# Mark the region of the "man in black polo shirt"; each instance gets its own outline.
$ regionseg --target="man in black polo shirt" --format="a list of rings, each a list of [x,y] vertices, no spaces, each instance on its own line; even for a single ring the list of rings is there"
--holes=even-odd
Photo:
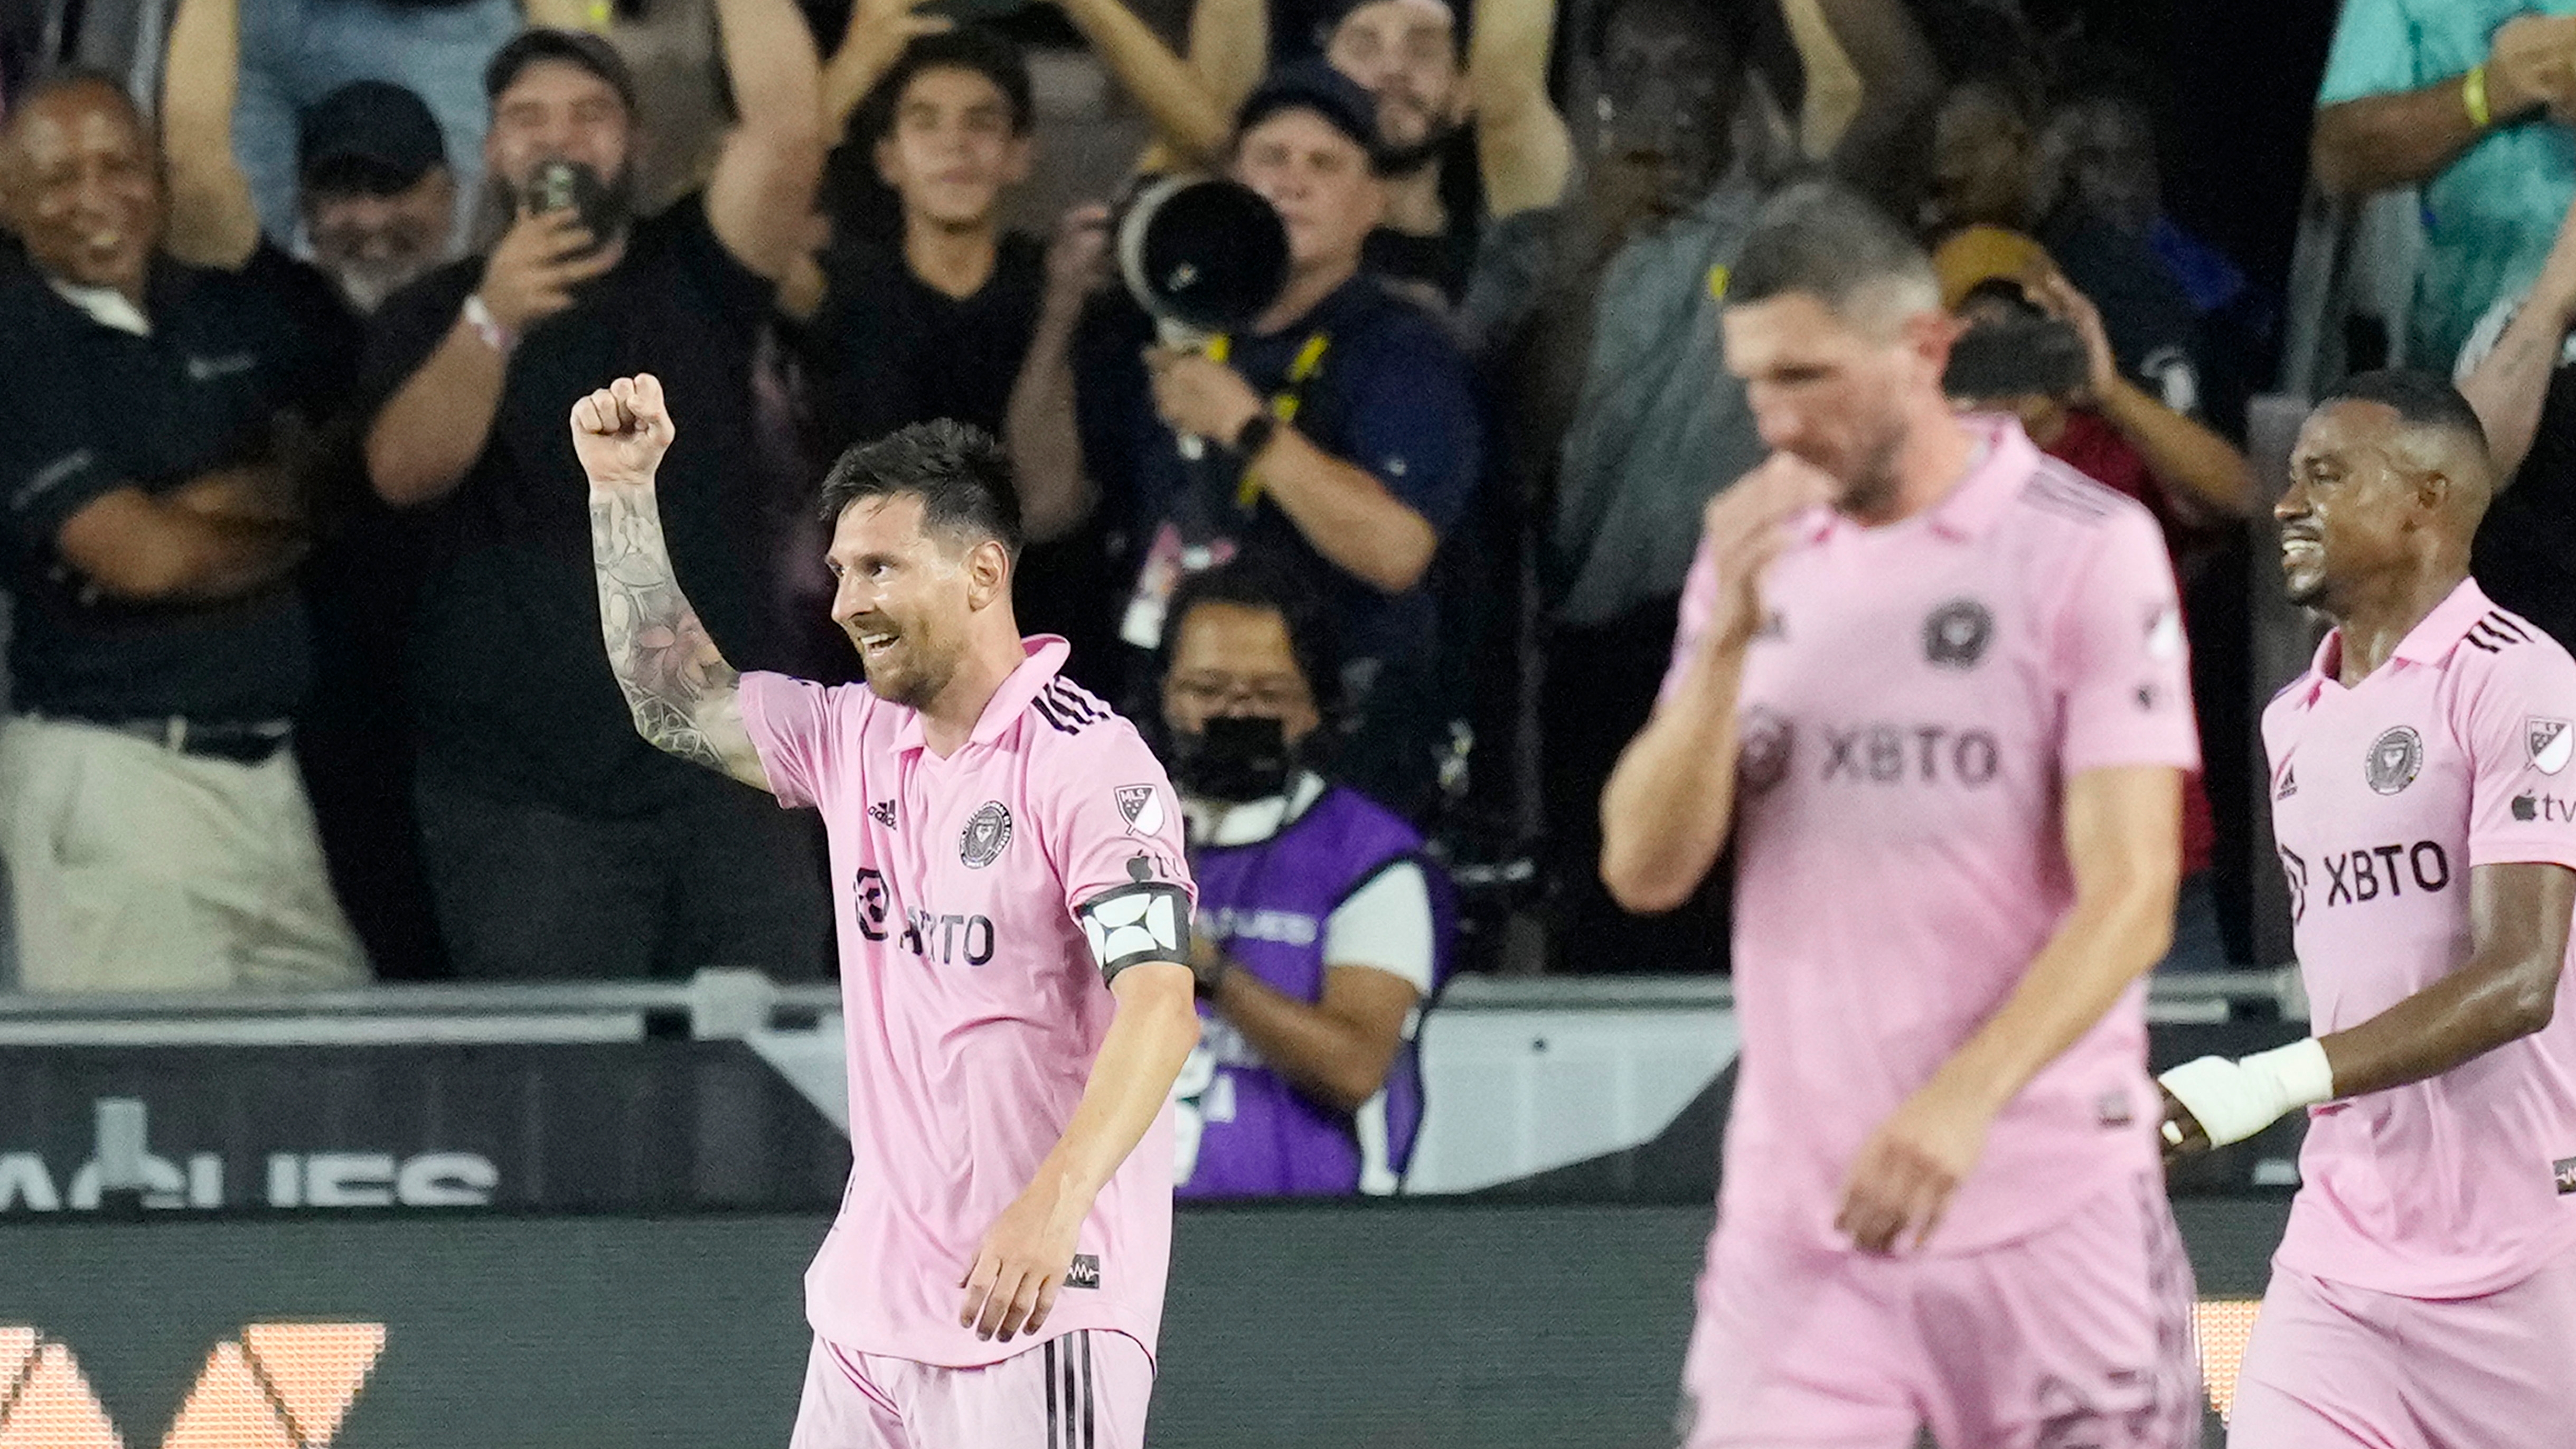
[[[155,259],[166,205],[150,134],[122,91],[107,79],[77,75],[41,84],[19,101],[0,140],[8,218],[32,267],[0,281],[0,326],[18,361],[0,375],[0,530],[19,607],[11,652],[18,714],[0,728],[0,844],[13,890],[23,985],[32,990],[196,990],[353,985],[365,976],[359,950],[331,895],[307,803],[285,743],[309,669],[305,615],[287,578],[307,547],[285,415],[318,412],[318,397],[348,363],[290,302],[290,261],[263,248],[232,273]]]
[[[1160,639],[1164,607],[1178,578],[1239,553],[1271,556],[1324,597],[1345,647],[1339,776],[1375,798],[1415,813],[1426,807],[1436,767],[1433,749],[1446,702],[1431,697],[1439,614],[1428,579],[1441,540],[1465,510],[1477,480],[1479,428],[1467,363],[1429,311],[1362,269],[1362,249],[1385,204],[1374,166],[1376,105],[1363,89],[1318,60],[1287,67],[1255,91],[1242,110],[1232,174],[1278,209],[1290,237],[1291,276],[1283,296],[1246,334],[1223,340],[1222,357],[1155,348],[1139,367],[1134,312],[1102,314],[1072,363],[1080,447],[1047,446],[1034,426],[1014,427],[1012,444],[1031,512],[1076,512],[1093,479],[1112,525],[1126,536],[1129,588],[1120,633],[1145,662]],[[1200,459],[1182,456],[1179,434],[1207,440]]]
[[[705,190],[631,224],[634,85],[617,53],[594,35],[532,29],[496,54],[486,77],[493,110],[485,170],[518,218],[491,252],[436,271],[385,305],[362,377],[371,408],[364,449],[375,491],[396,506],[438,504],[442,537],[417,612],[409,654],[422,755],[417,788],[426,858],[443,932],[459,974],[474,977],[632,976],[729,963],[797,973],[819,968],[829,925],[809,842],[756,793],[672,761],[642,742],[596,644],[599,620],[582,477],[564,423],[574,400],[615,376],[653,371],[694,420],[664,466],[663,521],[675,562],[727,657],[765,658],[755,631],[752,353],[756,335],[801,241],[821,158],[817,64],[810,34],[790,0],[716,0],[736,120]]]

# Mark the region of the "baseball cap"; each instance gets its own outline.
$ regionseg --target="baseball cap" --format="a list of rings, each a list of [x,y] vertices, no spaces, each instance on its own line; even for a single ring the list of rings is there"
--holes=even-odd
[[[486,68],[484,84],[487,100],[497,100],[529,66],[546,60],[567,63],[590,72],[614,88],[630,114],[636,110],[636,91],[632,74],[623,57],[607,39],[589,32],[536,27],[523,30],[500,48]]]
[[[413,185],[432,169],[447,163],[443,136],[425,101],[408,88],[382,80],[360,80],[341,86],[304,111],[299,118],[298,173],[308,183],[336,189],[400,191]]]
[[[2021,233],[1985,223],[1964,228],[1943,242],[1932,255],[1933,266],[1940,283],[1944,309],[1956,310],[1969,294],[1985,282],[1999,280],[2018,283],[2034,269],[2054,270],[2054,264],[2039,242]]]
[[[1278,68],[1257,86],[1239,110],[1234,133],[1239,137],[1280,110],[1301,109],[1313,113],[1354,141],[1375,160],[1383,150],[1376,123],[1377,101],[1367,90],[1319,58],[1309,57]]]

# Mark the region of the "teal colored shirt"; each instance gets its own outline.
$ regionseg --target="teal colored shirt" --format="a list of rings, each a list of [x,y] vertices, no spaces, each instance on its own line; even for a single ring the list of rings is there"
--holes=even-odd
[[[2471,328],[2499,295],[2524,287],[2536,274],[2576,193],[2576,133],[2543,118],[2491,133],[2423,187],[2426,255],[2417,279],[2411,362],[2448,372]],[[2319,107],[2374,95],[2408,91],[2461,75],[2486,60],[2494,31],[2517,14],[2576,14],[2576,0],[2346,0],[2318,98]]]

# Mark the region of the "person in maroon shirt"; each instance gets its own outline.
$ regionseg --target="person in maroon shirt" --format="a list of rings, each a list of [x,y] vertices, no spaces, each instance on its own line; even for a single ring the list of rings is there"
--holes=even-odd
[[[1944,277],[1945,293],[1967,283],[1954,311],[1969,327],[2052,316],[2071,325],[2084,343],[2088,377],[2079,393],[1955,399],[1963,409],[2014,415],[2040,450],[2145,505],[2158,520],[2187,597],[2190,576],[2220,542],[2223,529],[2251,515],[2256,498],[2251,462],[2225,438],[2146,391],[2121,372],[2097,309],[2059,273],[2042,261],[2018,276],[1993,275],[1978,279]],[[2204,781],[2197,773],[2187,780],[2183,805],[2183,869],[2187,883],[2212,864],[2217,833]]]

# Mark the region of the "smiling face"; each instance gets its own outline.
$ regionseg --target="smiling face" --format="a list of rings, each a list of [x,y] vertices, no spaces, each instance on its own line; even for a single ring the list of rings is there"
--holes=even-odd
[[[2290,601],[2334,613],[2366,583],[2413,567],[2411,536],[2430,516],[2420,492],[2426,473],[2407,453],[2399,414],[2386,404],[2346,399],[2319,408],[2303,425],[2292,459],[2287,487],[2273,512],[2281,528],[2283,581]]]
[[[925,503],[919,494],[893,493],[860,498],[841,511],[826,560],[836,582],[831,615],[859,652],[870,688],[881,698],[916,709],[926,708],[953,679],[968,649],[970,620],[978,601],[998,586],[1007,600],[1007,553],[997,540],[971,542],[946,530],[924,527]]]
[[[145,131],[125,97],[104,83],[82,81],[39,93],[9,119],[4,156],[8,218],[32,261],[48,275],[73,285],[114,288],[139,301],[164,214],[157,156]]]
[[[299,198],[316,265],[333,278],[349,301],[362,312],[372,312],[384,299],[444,260],[453,225],[455,182],[447,167],[437,166],[406,188],[381,195],[359,190],[330,190],[307,186]]]
[[[1928,219],[1939,228],[1985,223],[2012,229],[2026,228],[2036,161],[2034,142],[2027,125],[2000,94],[1981,84],[1954,87],[1936,114],[1933,131],[1933,180]]]
[[[1405,152],[1425,145],[1457,122],[1462,104],[1463,75],[1458,61],[1454,23],[1446,7],[1426,0],[1373,0],[1350,11],[1331,32],[1324,57],[1337,70],[1369,91],[1378,101],[1378,125],[1386,147]]]
[[[875,160],[882,179],[901,197],[907,214],[946,228],[972,228],[991,224],[1005,189],[1027,179],[1031,156],[1030,138],[1015,131],[1011,102],[1000,86],[981,72],[961,67],[930,67],[912,76],[896,106],[892,127],[876,147]]]

